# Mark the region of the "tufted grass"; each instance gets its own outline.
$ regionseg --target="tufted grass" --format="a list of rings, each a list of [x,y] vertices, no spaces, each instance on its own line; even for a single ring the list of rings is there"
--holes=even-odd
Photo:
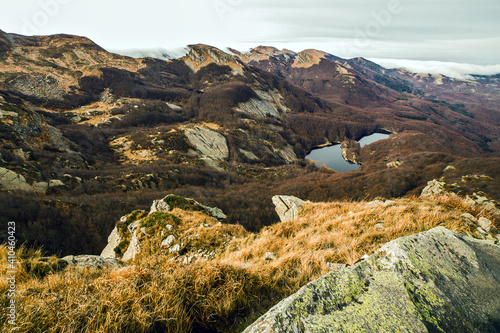
[[[448,196],[428,199],[407,198],[395,199],[396,203],[388,206],[368,207],[365,202],[306,203],[296,220],[267,227],[257,234],[249,233],[238,225],[221,225],[200,212],[189,212],[177,208],[172,213],[178,220],[168,217],[175,228],[173,232],[178,240],[183,240],[185,249],[182,255],[187,256],[203,248],[218,252],[214,260],[195,260],[185,265],[177,256],[161,250],[158,245],[167,233],[159,226],[147,226],[150,237],[143,242],[143,250],[129,266],[110,271],[71,267],[57,273],[51,273],[42,278],[28,271],[25,265],[18,265],[16,278],[18,326],[14,329],[6,322],[7,284],[5,277],[0,280],[0,331],[6,332],[239,332],[284,297],[293,293],[305,284],[328,272],[328,263],[354,264],[365,254],[370,255],[387,242],[396,238],[427,230],[440,225],[459,232],[474,232],[461,221],[460,214],[468,212],[476,216],[493,217],[470,206],[461,198]],[[33,262],[42,255],[40,250],[29,250],[22,247],[17,251],[17,257]],[[7,248],[0,245],[0,273],[5,276],[7,269]],[[277,259],[267,261],[264,259],[267,252],[276,252]],[[201,222],[209,224],[209,228],[200,226]]]

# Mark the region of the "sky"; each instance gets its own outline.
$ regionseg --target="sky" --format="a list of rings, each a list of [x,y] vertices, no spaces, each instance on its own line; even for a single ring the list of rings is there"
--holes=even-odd
[[[307,1],[283,0],[168,0],[164,1],[142,0],[23,0],[3,2],[0,14],[0,29],[6,32],[27,35],[43,35],[59,33],[73,34],[88,37],[107,50],[133,55],[136,50],[151,52],[163,50],[175,55],[188,44],[203,43],[221,48],[230,47],[243,51],[259,45],[267,45],[299,51],[309,48],[319,49],[344,58],[363,57],[383,62],[390,67],[417,65],[435,72],[450,71],[459,75],[470,73],[492,74],[500,72],[500,0],[311,0]]]

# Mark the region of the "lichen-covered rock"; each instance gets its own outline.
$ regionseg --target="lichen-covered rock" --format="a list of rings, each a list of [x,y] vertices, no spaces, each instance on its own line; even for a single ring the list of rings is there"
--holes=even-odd
[[[54,180],[50,180],[48,186],[50,187],[54,187],[65,186],[65,184],[60,180],[56,179]]]
[[[500,325],[500,246],[464,236],[441,227],[429,231],[391,241],[369,258],[353,266],[333,271],[303,287],[295,294],[283,300],[244,331],[248,333],[265,332],[432,332],[499,332]]]
[[[391,200],[387,200],[383,201],[378,199],[371,201],[365,204],[366,207],[371,207],[386,206],[390,205],[395,204],[395,201]]]
[[[174,235],[170,235],[164,239],[161,243],[161,247],[162,249],[169,248],[173,245],[176,239]]]
[[[281,221],[284,222],[292,220],[298,217],[299,210],[305,202],[297,197],[291,196],[277,195],[272,198],[273,204],[275,205],[275,209]]]

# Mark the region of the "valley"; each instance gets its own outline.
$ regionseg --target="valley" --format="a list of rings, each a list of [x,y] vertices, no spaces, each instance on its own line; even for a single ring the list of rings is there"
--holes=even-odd
[[[500,83],[497,76],[476,75],[466,80],[382,67],[363,58],[344,59],[313,48],[298,52],[261,45],[246,52],[200,44],[189,45],[187,54],[177,59],[133,58],[108,52],[88,38],[70,35],[25,36],[0,32],[0,223],[5,226],[15,221],[17,248],[11,251],[6,242],[0,245],[0,270],[4,275],[15,267],[19,307],[19,331],[138,332],[222,332],[305,331],[338,325],[347,331],[376,329],[394,331],[402,327],[431,331],[498,330],[498,245],[500,241]],[[1,241],[8,240],[8,227],[0,229]],[[9,253],[14,253],[17,263],[9,265]],[[8,283],[2,279],[0,289],[7,291]],[[2,303],[10,302],[3,292]]]

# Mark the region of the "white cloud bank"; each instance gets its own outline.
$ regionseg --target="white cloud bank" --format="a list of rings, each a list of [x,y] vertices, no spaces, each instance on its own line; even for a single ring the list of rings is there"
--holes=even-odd
[[[171,48],[167,49],[163,48],[139,49],[108,49],[109,52],[115,53],[120,55],[127,56],[135,58],[142,58],[149,57],[157,59],[166,60],[177,59],[183,57],[189,53],[189,49],[186,45],[186,47]]]
[[[471,79],[470,74],[487,75],[491,75],[500,73],[500,64],[490,65],[482,65],[452,62],[430,61],[409,60],[401,59],[392,59],[370,58],[368,59],[386,68],[402,68],[415,73],[420,73],[441,74],[449,77],[461,79]]]

